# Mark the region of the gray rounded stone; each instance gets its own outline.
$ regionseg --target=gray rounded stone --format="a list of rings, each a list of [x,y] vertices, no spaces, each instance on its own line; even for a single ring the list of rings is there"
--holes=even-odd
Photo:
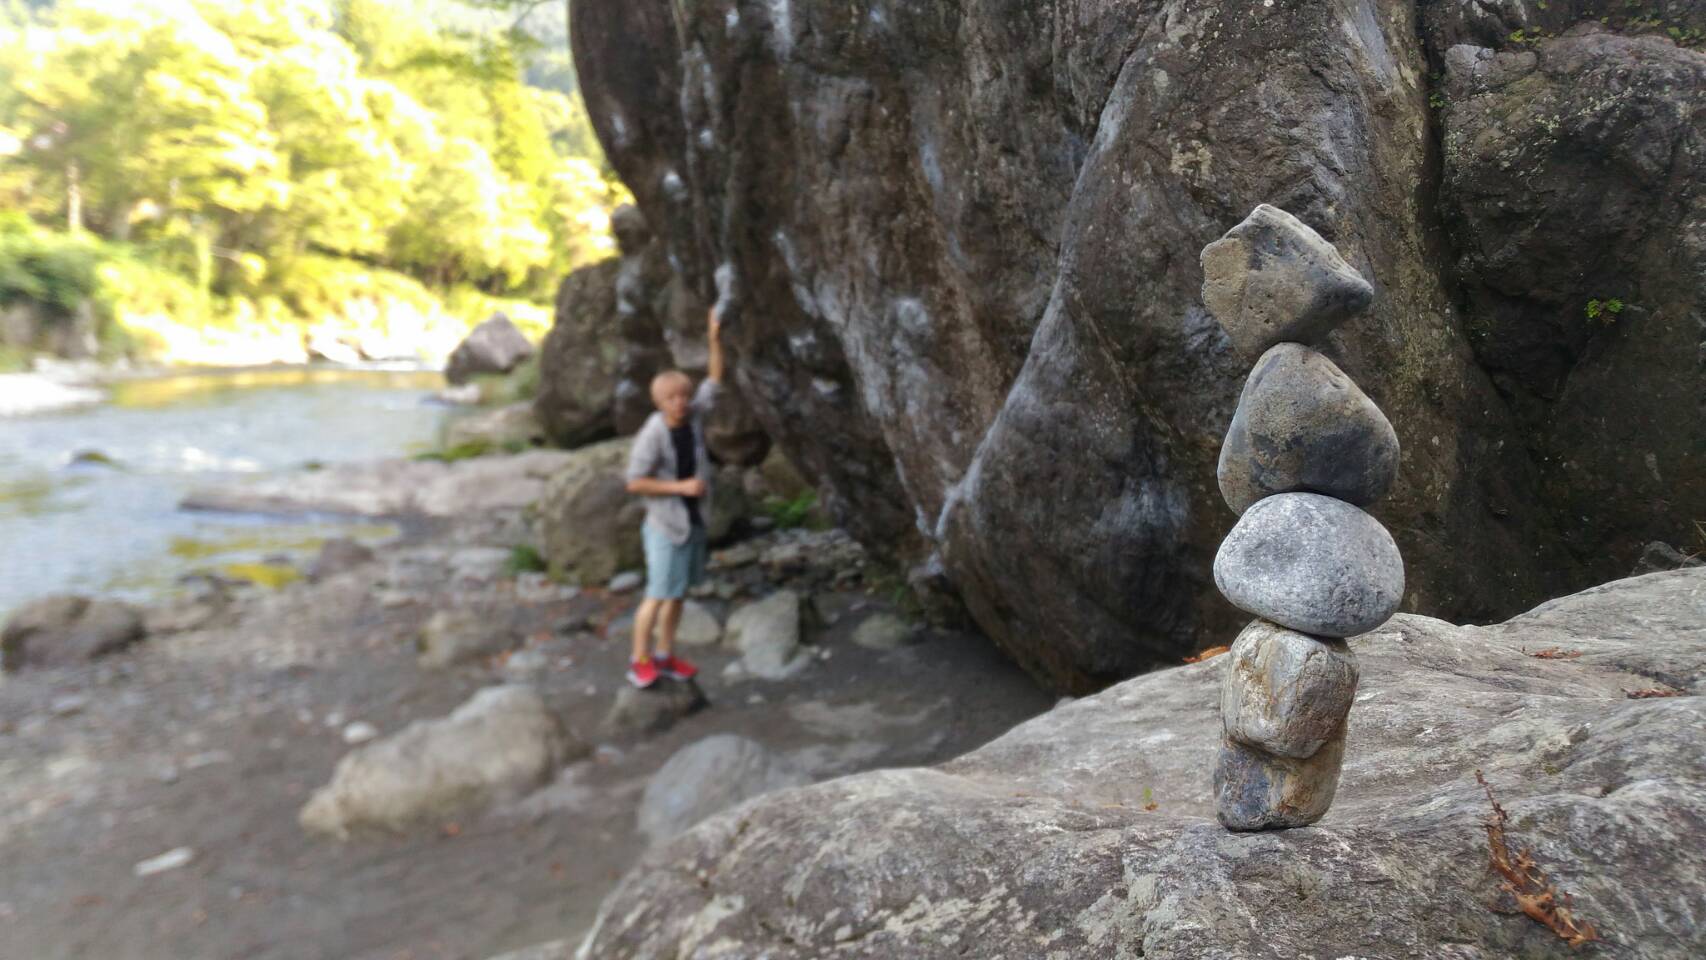
[[[1385,495],[1397,473],[1400,449],[1395,430],[1374,402],[1328,358],[1302,344],[1282,343],[1271,348],[1259,359],[1246,383],[1221,450],[1217,474],[1221,493],[1232,510],[1241,514],[1259,499],[1279,493],[1302,491],[1320,493],[1364,507]]]
[[[1263,203],[1219,240],[1205,247],[1200,258],[1204,279],[1202,294],[1206,306],[1222,325],[1240,355],[1252,359],[1279,342],[1315,343],[1344,321],[1364,311],[1372,301],[1374,288],[1310,227],[1283,210]]]
[[[1248,625],[1230,648],[1221,695],[1221,717],[1226,738],[1281,756],[1302,760],[1311,756],[1325,743],[1342,735],[1358,682],[1358,666],[1354,655],[1343,640],[1313,638],[1261,620]]]
[[[1213,779],[1217,817],[1227,829],[1241,831],[1284,829],[1309,825],[1321,819],[1329,809],[1336,792],[1343,761],[1344,741],[1342,737],[1330,740],[1306,760],[1274,756],[1259,749],[1230,740],[1223,741]]]
[[[1215,583],[1228,600],[1242,610],[1300,632],[1327,637],[1346,637],[1373,630],[1396,613],[1403,594],[1404,570],[1398,548],[1385,528],[1370,515],[1343,501],[1311,493],[1286,493],[1261,500],[1247,510],[1222,543],[1214,562]]]

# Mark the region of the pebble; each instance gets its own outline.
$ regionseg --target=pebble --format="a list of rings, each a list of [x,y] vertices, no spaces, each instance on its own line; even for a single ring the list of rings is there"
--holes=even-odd
[[[55,716],[62,717],[74,715],[84,710],[89,702],[86,696],[78,694],[68,694],[55,697],[49,704],[49,712]]]
[[[624,571],[614,576],[608,583],[607,588],[611,593],[622,594],[630,592],[641,586],[644,581],[643,575],[635,571]]]
[[[1301,632],[1317,636],[1346,637],[1368,632],[1383,624],[1396,611],[1403,595],[1404,574],[1401,556],[1389,533],[1372,516],[1345,502],[1312,493],[1286,493],[1263,499],[1248,509],[1222,543],[1213,565],[1216,584],[1229,601],[1244,611]]]
[[[373,724],[363,721],[355,721],[344,727],[342,734],[343,739],[346,744],[355,745],[375,739],[379,736],[379,731]]]
[[[133,868],[133,874],[140,878],[180,868],[189,864],[195,859],[196,853],[191,847],[179,847],[157,856],[136,863]]]
[[[1240,831],[1294,828],[1314,823],[1327,812],[1336,793],[1344,750],[1343,737],[1329,741],[1306,760],[1278,757],[1232,740],[1223,741],[1213,780],[1218,820],[1227,828]]]
[[[1372,504],[1386,493],[1398,472],[1399,441],[1389,421],[1369,397],[1329,359],[1314,350],[1295,343],[1282,343],[1268,350],[1257,363],[1245,385],[1218,459],[1217,480],[1226,503],[1240,515],[1258,500],[1274,494],[1297,491],[1315,492],[1361,506]]]
[[[1239,355],[1253,359],[1281,341],[1314,344],[1346,320],[1365,311],[1373,300],[1373,287],[1322,237],[1293,215],[1264,203],[1220,239],[1204,248],[1200,257],[1204,276],[1202,294],[1205,305],[1221,324]]]
[[[1227,655],[1221,698],[1221,714],[1226,737],[1275,755],[1303,759],[1312,755],[1327,741],[1342,736],[1357,686],[1359,666],[1344,640],[1319,640],[1264,621],[1255,621],[1240,634]]]

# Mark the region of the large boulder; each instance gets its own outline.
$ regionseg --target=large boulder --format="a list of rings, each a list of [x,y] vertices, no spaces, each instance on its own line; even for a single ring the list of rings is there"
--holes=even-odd
[[[501,800],[512,799],[549,781],[568,759],[587,750],[575,741],[535,689],[518,684],[484,688],[445,718],[417,721],[397,733],[357,748],[340,761],[330,783],[316,792],[299,814],[304,830],[341,837],[362,829],[400,830],[436,819],[462,814]]]
[[[552,440],[564,446],[578,446],[615,435],[613,405],[623,342],[616,311],[616,277],[622,261],[614,258],[578,269],[564,279],[557,294],[554,323],[541,345],[540,389],[532,407],[537,418]]]
[[[1559,937],[1518,910],[1488,864],[1491,807],[1475,776],[1480,770],[1509,816],[1507,844],[1512,858],[1526,848],[1580,918],[1614,941],[1617,956],[1656,960],[1706,954],[1706,932],[1680,904],[1706,902],[1706,753],[1698,748],[1706,732],[1706,571],[1692,569],[1621,581],[1553,602],[1499,626],[1468,628],[1409,614],[1349,643],[1362,667],[1337,800],[1319,826],[1272,834],[1231,834],[1216,823],[1209,775],[1219,742],[1218,690],[1228,657],[1153,673],[1055,709],[967,756],[935,768],[878,771],[769,795],[653,849],[607,900],[579,957],[642,960],[709,953],[732,960],[799,960],[816,957],[1213,960],[1350,956],[1413,960],[1575,956]],[[1681,696],[1647,698],[1656,686]]]
[[[33,601],[13,611],[0,631],[0,669],[14,671],[27,667],[53,667],[79,664],[116,652],[144,638],[146,631],[143,615],[138,609],[124,602],[73,595],[55,595]]]
[[[951,583],[984,631],[1050,685],[1082,691],[1232,634],[1240,621],[1208,582],[1212,552],[1234,520],[1214,489],[1215,461],[1246,367],[1202,305],[1198,252],[1264,202],[1295,214],[1375,286],[1371,309],[1328,337],[1322,351],[1387,411],[1405,452],[1390,496],[1376,511],[1414,567],[1406,609],[1467,619],[1492,619],[1631,563],[1641,539],[1679,539],[1677,520],[1706,481],[1683,451],[1699,452],[1698,270],[1698,55],[1656,37],[1596,40],[1608,60],[1553,57],[1572,37],[1529,45],[1525,19],[1599,18],[1596,5],[1376,4],[1117,3],[912,5],[876,12],[823,0],[694,5],[573,1],[575,57],[594,128],[678,271],[701,297],[724,299],[737,379],[758,420],[823,491],[826,506],[868,546]],[[1643,308],[1565,362],[1570,387],[1514,393],[1474,341],[1488,302],[1554,274],[1615,272],[1638,262]],[[1448,46],[1466,41],[1538,58],[1540,98],[1521,99],[1491,85],[1474,121],[1429,81],[1445,69]],[[1511,262],[1463,295],[1450,244],[1478,229]],[[1642,444],[1610,450],[1619,418],[1569,429],[1617,395],[1636,395]],[[1463,163],[1497,197],[1462,193],[1447,234],[1435,199],[1442,177],[1449,202]],[[1599,183],[1639,182],[1576,222],[1567,199]],[[1617,196],[1654,198],[1659,207],[1626,206],[1614,256],[1596,254]],[[1678,505],[1616,532],[1668,486]],[[1542,135],[1554,102],[1573,106],[1556,135]],[[1561,192],[1541,186],[1574,175],[1565,160],[1583,169],[1583,184]],[[1570,297],[1620,296],[1608,279]],[[1575,412],[1531,437],[1554,407]],[[1664,376],[1629,376],[1644,361]],[[1637,29],[1620,8],[1611,24]]]
[[[543,553],[553,572],[581,584],[603,584],[618,572],[640,566],[644,560],[639,528],[644,517],[644,500],[627,492],[625,471],[632,442],[630,438],[618,438],[574,450],[566,464],[548,481],[538,503]]]
[[[1581,25],[1560,36],[1523,44],[1458,32],[1444,50],[1442,206],[1468,311],[1466,327],[1476,358],[1505,397],[1520,426],[1513,440],[1531,453],[1544,503],[1565,530],[1574,557],[1600,579],[1627,570],[1649,540],[1683,538],[1699,543],[1694,524],[1706,515],[1706,417],[1702,409],[1706,298],[1706,56],[1661,34],[1622,36],[1635,9],[1607,4],[1613,26]],[[1692,5],[1695,33],[1706,26],[1706,6]],[[1572,4],[1540,33],[1567,27]]]
[[[508,373],[534,354],[534,346],[513,322],[500,312],[475,327],[453,351],[447,360],[445,371],[446,380],[454,386],[469,382],[475,375]]]

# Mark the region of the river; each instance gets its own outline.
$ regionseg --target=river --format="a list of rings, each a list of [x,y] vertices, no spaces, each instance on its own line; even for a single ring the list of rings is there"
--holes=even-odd
[[[163,596],[186,573],[207,570],[243,571],[275,554],[305,555],[330,535],[376,540],[396,534],[388,525],[329,517],[294,519],[184,511],[177,504],[188,490],[228,476],[415,453],[435,445],[451,409],[430,401],[443,382],[439,373],[308,367],[189,372],[120,381],[109,385],[105,402],[26,416],[0,416],[0,616],[34,596],[65,591],[98,593],[145,601]]]

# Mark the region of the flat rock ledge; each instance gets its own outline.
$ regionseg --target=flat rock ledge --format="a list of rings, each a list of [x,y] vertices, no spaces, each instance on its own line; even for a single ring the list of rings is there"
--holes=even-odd
[[[1337,802],[1319,825],[1280,833],[1230,834],[1216,823],[1209,774],[1221,734],[1216,704],[1225,657],[1146,675],[1055,709],[970,754],[937,768],[877,771],[774,794],[716,817],[651,851],[607,901],[577,956],[587,958],[711,957],[744,960],[820,957],[1123,958],[1182,960],[1367,957],[1466,960],[1583,955],[1513,908],[1487,864],[1487,801],[1474,777],[1481,769],[1508,813],[1510,847],[1531,850],[1541,867],[1622,958],[1706,957],[1706,841],[1706,570],[1690,569],[1618,581],[1546,604],[1502,625],[1469,628],[1407,614],[1349,643],[1363,669]],[[1629,697],[1656,689],[1682,695]]]

